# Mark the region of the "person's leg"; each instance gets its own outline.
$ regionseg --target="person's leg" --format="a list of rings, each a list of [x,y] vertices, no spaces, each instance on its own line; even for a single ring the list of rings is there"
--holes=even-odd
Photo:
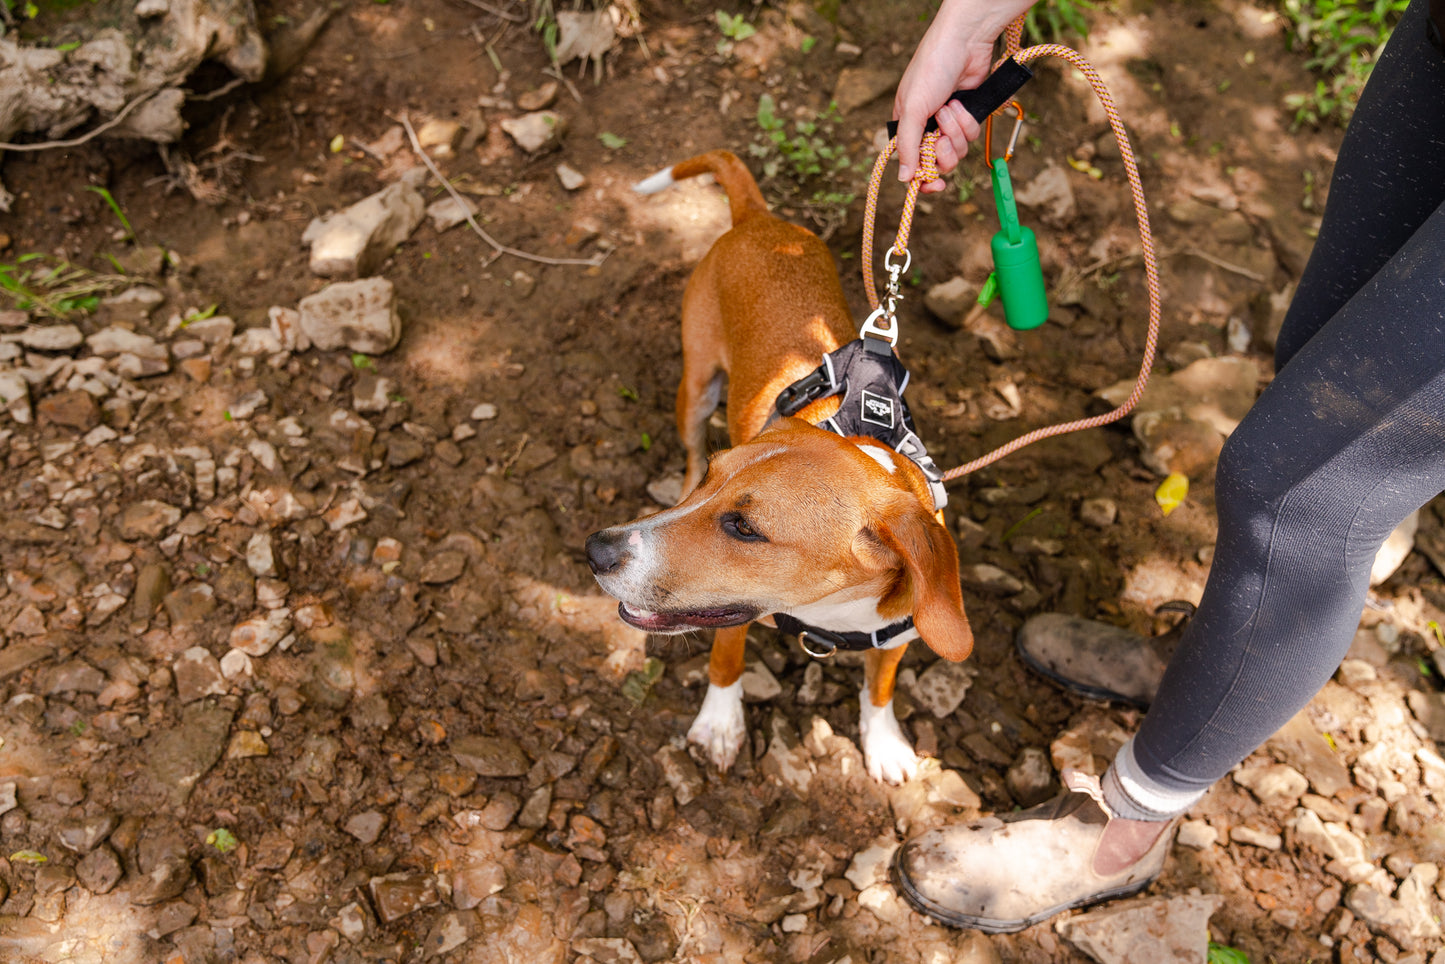
[[[1348,175],[1372,163],[1394,175],[1383,182],[1347,176],[1332,188],[1319,245],[1280,339],[1278,376],[1225,446],[1215,484],[1221,534],[1200,610],[1185,632],[1140,732],[1110,768],[1101,790],[1068,776],[1071,793],[1030,811],[924,833],[903,844],[894,860],[894,881],[913,906],[943,922],[989,930],[1015,930],[1065,909],[1139,890],[1161,869],[1172,823],[1210,786],[1303,706],[1334,671],[1355,630],[1374,554],[1396,523],[1445,487],[1445,220],[1439,147],[1445,140],[1445,65],[1423,38],[1423,1],[1416,0],[1377,69],[1356,120],[1376,141],[1353,136],[1336,167]],[[1386,137],[1389,116],[1400,126],[1427,126],[1433,133],[1415,140]],[[1373,204],[1395,209],[1384,227],[1359,213]],[[1359,259],[1351,281],[1339,262]]]

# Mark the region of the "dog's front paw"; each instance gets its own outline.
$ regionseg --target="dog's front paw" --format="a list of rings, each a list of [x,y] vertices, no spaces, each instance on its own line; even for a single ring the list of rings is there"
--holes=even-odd
[[[865,690],[860,699],[860,741],[868,773],[876,780],[896,785],[914,777],[918,769],[919,759],[900,727],[893,710],[891,701],[883,707],[874,707]]]
[[[688,742],[698,746],[720,771],[727,771],[735,761],[746,736],[745,723],[740,680],[726,687],[709,684],[702,706],[687,735]]]

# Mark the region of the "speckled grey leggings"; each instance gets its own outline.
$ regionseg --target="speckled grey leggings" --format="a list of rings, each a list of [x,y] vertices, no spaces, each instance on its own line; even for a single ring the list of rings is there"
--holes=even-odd
[[[1171,793],[1202,792],[1255,749],[1313,697],[1339,666],[1357,627],[1374,555],[1385,538],[1407,515],[1445,489],[1445,57],[1426,41],[1426,0],[1414,0],[1373,73],[1339,152],[1319,237],[1278,340],[1275,379],[1227,442],[1217,471],[1218,540],[1207,587],[1132,748],[1141,775]]]

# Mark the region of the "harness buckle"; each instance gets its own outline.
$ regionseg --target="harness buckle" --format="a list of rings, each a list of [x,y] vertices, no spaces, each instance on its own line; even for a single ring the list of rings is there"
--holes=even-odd
[[[898,338],[897,329],[894,316],[894,303],[891,297],[885,305],[881,305],[870,314],[860,330],[860,337],[880,339],[887,342],[891,347],[896,346]],[[877,324],[881,320],[883,324]]]
[[[838,648],[836,644],[828,640],[819,638],[816,642],[820,647],[816,649],[809,645],[815,642],[812,634],[805,630],[798,633],[799,646],[809,655],[817,659],[826,659],[832,657],[836,652]]]

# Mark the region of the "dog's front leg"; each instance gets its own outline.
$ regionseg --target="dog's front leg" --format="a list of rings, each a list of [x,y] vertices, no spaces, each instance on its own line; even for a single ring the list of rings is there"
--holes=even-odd
[[[891,649],[869,651],[865,658],[866,673],[864,690],[860,693],[860,740],[868,772],[875,779],[897,785],[915,776],[919,762],[911,744],[903,733],[893,710],[892,701],[898,665],[906,651],[906,646],[898,646]]]
[[[723,628],[716,631],[709,661],[709,685],[701,708],[688,733],[688,741],[699,746],[711,761],[722,771],[728,770],[734,762],[746,736],[740,677],[743,673],[748,623],[741,626]]]

